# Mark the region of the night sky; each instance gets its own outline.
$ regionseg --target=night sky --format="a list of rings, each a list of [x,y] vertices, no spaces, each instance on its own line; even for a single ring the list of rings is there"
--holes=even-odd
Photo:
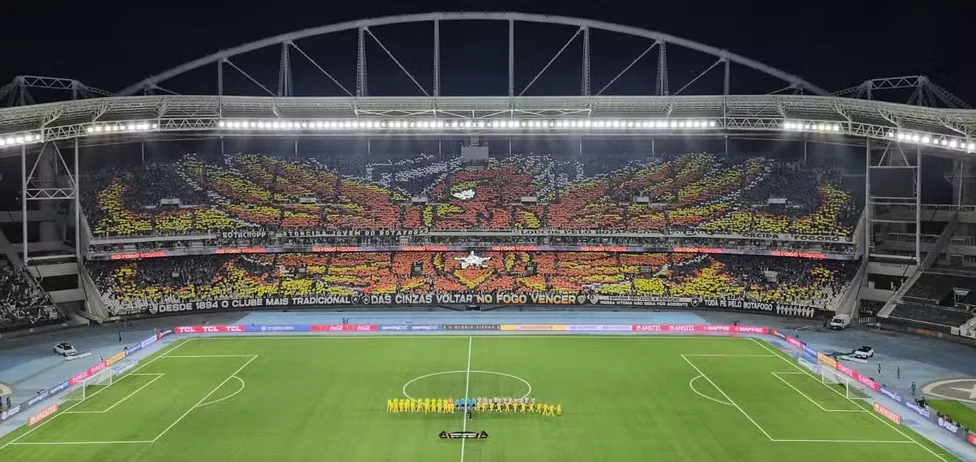
[[[276,34],[314,26],[386,15],[440,11],[513,11],[583,17],[656,30],[727,49],[803,77],[831,91],[851,86],[869,77],[923,74],[972,104],[976,99],[976,87],[971,82],[975,2],[969,0],[912,2],[814,1],[748,2],[700,0],[607,2],[487,1],[434,2],[430,1],[371,2],[211,1],[191,2],[82,2],[62,3],[12,2],[5,4],[0,26],[3,59],[0,63],[0,83],[22,73],[74,78],[93,86],[115,91],[149,75],[218,50]],[[471,24],[443,26],[443,94],[506,94],[506,37],[504,24]],[[518,29],[517,44],[518,89],[524,86],[573,32],[572,28],[539,26]],[[430,91],[430,25],[376,28],[375,32]],[[593,33],[593,93],[599,89],[648,44],[643,41]],[[355,33],[298,44],[354,92]],[[369,50],[371,95],[421,94],[373,44]],[[579,91],[579,46],[574,46],[528,94],[572,94]],[[712,59],[669,48],[672,92],[710,65]],[[342,95],[341,90],[323,80],[321,75],[293,53],[296,94]],[[654,53],[606,92],[610,94],[641,94],[653,88]],[[277,90],[277,48],[241,59],[237,63],[272,90]],[[200,72],[169,84],[179,93],[203,93],[214,90],[213,73]],[[733,92],[767,92],[778,85],[733,68]],[[228,77],[228,93],[260,95],[262,91],[238,76]],[[707,86],[720,83],[720,73],[714,73],[686,92],[713,93]]]

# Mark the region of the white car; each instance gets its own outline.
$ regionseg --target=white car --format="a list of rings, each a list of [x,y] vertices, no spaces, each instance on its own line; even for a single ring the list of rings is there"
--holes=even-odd
[[[66,342],[61,342],[54,347],[54,352],[57,354],[65,357],[74,356],[78,354],[77,350],[70,344]]]
[[[857,358],[864,359],[870,358],[874,356],[874,351],[872,347],[868,346],[863,346],[853,351],[853,356]]]

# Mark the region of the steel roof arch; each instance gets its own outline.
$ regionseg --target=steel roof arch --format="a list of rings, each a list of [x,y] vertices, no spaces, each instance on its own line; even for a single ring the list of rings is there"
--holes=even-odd
[[[181,74],[231,57],[263,48],[304,38],[369,27],[440,20],[447,21],[482,20],[532,22],[584,27],[651,39],[713,55],[764,73],[816,94],[827,96],[829,92],[801,78],[744,56],[722,49],[672,35],[636,27],[580,18],[511,12],[435,12],[427,13],[389,16],[351,21],[314,27],[273,36],[217,52],[172,68],[142,80],[118,92],[116,96],[127,96],[132,95],[147,87],[158,84]]]

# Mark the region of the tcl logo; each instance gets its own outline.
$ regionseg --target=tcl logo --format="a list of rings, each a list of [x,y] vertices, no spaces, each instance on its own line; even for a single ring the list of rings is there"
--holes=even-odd
[[[210,333],[216,332],[220,332],[220,331],[217,326],[202,326],[202,332],[212,332]]]
[[[229,325],[231,326],[226,326],[226,332],[244,332],[243,326],[235,325]]]

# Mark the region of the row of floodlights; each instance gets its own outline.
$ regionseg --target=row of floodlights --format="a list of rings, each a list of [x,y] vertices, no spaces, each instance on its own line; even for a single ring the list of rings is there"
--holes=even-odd
[[[783,125],[784,129],[788,130],[801,131],[833,132],[840,132],[842,129],[841,125],[837,124],[810,122],[802,122],[786,121]]]
[[[968,141],[962,138],[942,137],[944,136],[934,137],[929,135],[903,131],[889,131],[886,137],[902,142],[908,142],[925,145],[939,146],[944,148],[969,151],[971,152],[976,151],[976,143]],[[834,123],[810,122],[787,121],[783,123],[784,130],[795,131],[834,132],[840,132],[843,130],[842,125]]]
[[[24,145],[39,142],[41,141],[41,135],[34,133],[26,133],[22,134],[19,134],[15,136],[0,137],[0,147]]]
[[[89,133],[103,133],[126,132],[133,132],[153,130],[158,128],[158,124],[154,123],[142,122],[140,123],[113,123],[97,124],[86,127],[86,131]]]
[[[615,129],[704,129],[718,127],[717,121],[711,120],[629,120],[607,119],[562,119],[558,120],[540,119],[466,120],[441,120],[437,119],[419,120],[326,120],[304,121],[268,120],[220,120],[217,127],[235,130],[335,130],[434,129],[451,129],[458,130],[481,129],[555,129],[580,128]]]
[[[951,149],[972,151],[976,150],[976,143],[972,142],[968,142],[964,139],[959,138],[939,137],[932,137],[928,135],[908,132],[901,132],[889,131],[886,136],[901,142],[909,142],[927,145],[935,145]]]

